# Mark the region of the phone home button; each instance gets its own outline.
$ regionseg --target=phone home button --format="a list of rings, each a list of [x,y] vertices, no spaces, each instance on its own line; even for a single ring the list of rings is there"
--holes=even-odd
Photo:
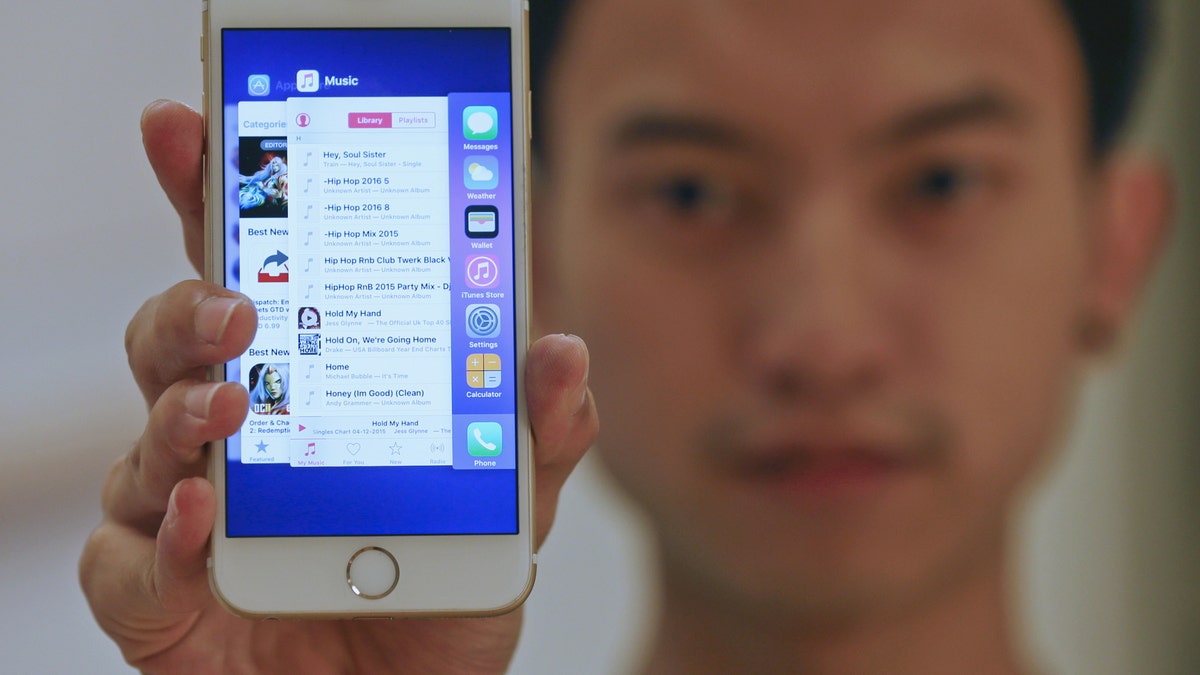
[[[347,582],[351,590],[360,597],[371,600],[383,598],[389,594],[397,585],[399,573],[398,563],[392,554],[385,549],[371,546],[360,549],[351,556],[347,565]]]

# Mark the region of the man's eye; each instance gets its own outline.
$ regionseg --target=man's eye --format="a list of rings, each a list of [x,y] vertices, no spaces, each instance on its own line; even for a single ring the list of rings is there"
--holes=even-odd
[[[963,199],[980,186],[982,179],[982,172],[977,168],[967,165],[942,164],[929,167],[919,172],[911,185],[911,197],[917,200],[938,203],[948,203]]]
[[[665,181],[657,187],[658,196],[666,207],[688,214],[693,214],[697,211],[707,207],[711,207],[716,200],[716,192],[713,187],[696,178],[679,178]]]
[[[942,232],[958,232],[971,230],[960,226],[969,225],[986,216],[989,211],[986,206],[995,206],[1011,179],[1009,170],[1000,162],[979,158],[956,159],[935,157],[914,165],[895,175],[895,181],[888,183],[884,196],[890,218],[906,233],[931,235]]]
[[[731,207],[732,199],[729,191],[703,179],[691,177],[679,177],[660,182],[652,190],[653,196],[659,203],[661,207],[671,211],[678,216],[689,217],[707,217],[718,216]]]

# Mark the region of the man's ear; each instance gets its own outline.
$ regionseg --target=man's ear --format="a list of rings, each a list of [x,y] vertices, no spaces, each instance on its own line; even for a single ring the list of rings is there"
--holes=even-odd
[[[1094,352],[1105,351],[1127,324],[1168,235],[1173,203],[1173,188],[1169,170],[1161,160],[1144,156],[1116,154],[1104,162],[1101,191],[1095,215],[1096,235],[1093,247],[1093,272],[1090,316],[1086,317],[1081,332],[1085,347]]]

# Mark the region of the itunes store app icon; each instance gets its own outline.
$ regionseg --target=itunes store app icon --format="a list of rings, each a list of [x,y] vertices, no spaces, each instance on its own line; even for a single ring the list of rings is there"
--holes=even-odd
[[[475,288],[491,288],[499,284],[499,270],[497,258],[486,255],[475,255],[467,258],[466,271],[466,281],[469,286]]]

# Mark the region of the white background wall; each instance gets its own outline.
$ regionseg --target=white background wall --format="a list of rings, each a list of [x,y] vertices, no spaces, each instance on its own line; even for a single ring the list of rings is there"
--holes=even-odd
[[[75,562],[85,536],[98,519],[98,491],[107,467],[139,434],[145,411],[126,369],[122,340],[125,323],[145,297],[192,273],[183,258],[176,221],[143,159],[137,124],[142,105],[159,96],[200,103],[199,3],[144,0],[4,2],[0,5],[0,258],[0,316],[8,317],[0,347],[0,673],[127,673],[116,650],[95,627],[76,585]],[[1021,555],[1020,597],[1031,639],[1053,671],[1076,673],[1200,673],[1200,461],[1197,395],[1200,391],[1200,329],[1196,190],[1200,144],[1192,118],[1200,111],[1200,56],[1195,39],[1200,7],[1189,0],[1176,0],[1169,5],[1170,57],[1190,65],[1159,76],[1144,135],[1170,151],[1184,178],[1184,205],[1167,263],[1153,283],[1144,318],[1125,360],[1092,383],[1084,398],[1080,429],[1070,440],[1060,465],[1032,505]],[[626,665],[652,610],[643,539],[589,461],[567,487],[556,531],[543,552],[537,588],[529,605],[527,636],[513,669],[521,673],[612,673]]]

